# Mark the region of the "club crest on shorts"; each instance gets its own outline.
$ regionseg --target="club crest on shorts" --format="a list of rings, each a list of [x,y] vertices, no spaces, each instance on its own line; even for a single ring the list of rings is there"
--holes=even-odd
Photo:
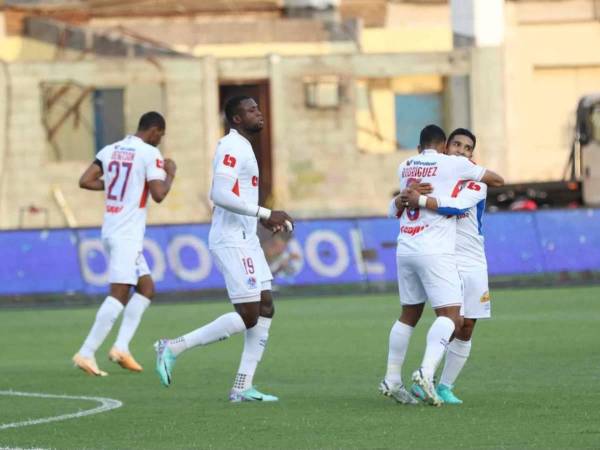
[[[257,284],[256,278],[254,277],[249,277],[247,281],[247,286],[252,289],[256,288]]]
[[[490,296],[489,291],[486,291],[482,296],[480,299],[480,303],[486,303],[490,301]]]

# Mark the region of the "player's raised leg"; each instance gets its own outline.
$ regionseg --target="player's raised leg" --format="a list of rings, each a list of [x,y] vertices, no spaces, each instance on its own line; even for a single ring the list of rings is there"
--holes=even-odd
[[[123,313],[123,318],[115,344],[109,353],[109,359],[114,362],[118,363],[122,368],[135,372],[140,372],[144,369],[133,357],[129,348],[130,343],[141,321],[142,315],[149,306],[154,295],[154,283],[150,275],[147,266],[144,261],[145,270],[143,271],[144,275],[140,277],[134,293],[127,303]],[[144,255],[141,255],[142,260]]]
[[[167,387],[172,383],[173,369],[175,365],[176,359],[180,354],[195,347],[207,345],[216,342],[224,340],[235,334],[242,332],[246,329],[246,324],[241,316],[236,312],[231,312],[222,315],[213,321],[191,332],[174,339],[161,339],[155,343],[155,348],[157,352],[157,356],[156,369],[162,384]],[[256,324],[256,321],[250,325]]]

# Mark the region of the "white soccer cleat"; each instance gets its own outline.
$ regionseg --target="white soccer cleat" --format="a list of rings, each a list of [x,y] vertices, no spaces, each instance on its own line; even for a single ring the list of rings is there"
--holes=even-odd
[[[398,402],[398,403],[410,405],[417,405],[418,401],[410,394],[402,384],[391,386],[384,379],[379,386],[379,390],[384,396],[392,398]]]
[[[413,382],[422,389],[425,397],[422,400],[434,406],[441,406],[443,403],[442,399],[439,396],[436,391],[433,379],[429,379],[423,375],[422,370],[418,369],[413,373],[412,378]]]

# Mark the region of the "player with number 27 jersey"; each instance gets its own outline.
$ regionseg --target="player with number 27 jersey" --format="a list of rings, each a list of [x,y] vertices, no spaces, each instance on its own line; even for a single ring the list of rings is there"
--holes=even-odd
[[[144,237],[147,213],[146,205],[148,198],[148,182],[155,180],[165,180],[164,161],[159,149],[146,143],[138,137],[129,135],[122,140],[104,147],[97,155],[97,161],[101,162],[105,184],[105,208],[102,235],[103,239],[116,238],[136,241],[141,243]]]

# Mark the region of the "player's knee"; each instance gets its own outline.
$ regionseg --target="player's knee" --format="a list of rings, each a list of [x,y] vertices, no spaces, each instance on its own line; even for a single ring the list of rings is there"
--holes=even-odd
[[[462,316],[458,315],[459,316],[449,317],[453,320],[455,327],[455,334],[457,330],[462,330],[464,324]]]
[[[275,309],[273,300],[272,295],[270,291],[263,291],[261,293],[260,312],[260,316],[271,318],[274,316]]]
[[[155,289],[153,285],[149,286],[145,286],[142,288],[138,290],[138,293],[151,301],[155,294]]]
[[[421,315],[421,311],[417,308],[409,307],[403,307],[401,315],[399,321],[411,327],[415,327],[419,320]]]
[[[241,316],[247,329],[253,328],[257,323],[259,317],[253,314],[245,314]]]
[[[275,309],[273,304],[268,305],[263,305],[261,304],[260,312],[260,316],[268,318],[272,318],[274,315]]]
[[[461,340],[464,341],[468,341],[471,339],[474,329],[474,323],[465,320],[463,325],[461,329],[456,333],[456,337]]]

